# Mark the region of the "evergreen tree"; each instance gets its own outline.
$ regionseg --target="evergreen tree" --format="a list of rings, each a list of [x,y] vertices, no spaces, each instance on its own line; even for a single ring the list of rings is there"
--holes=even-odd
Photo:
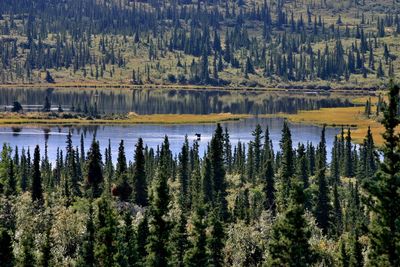
[[[210,160],[212,172],[212,178],[213,190],[215,197],[214,201],[216,201],[215,203],[219,208],[223,219],[226,220],[228,219],[228,210],[226,196],[227,196],[226,187],[224,162],[223,151],[223,131],[221,125],[217,123],[217,127],[211,141],[210,146]]]
[[[144,148],[143,147],[143,141],[140,137],[136,146],[135,154],[134,158],[135,162],[134,171],[134,178],[133,176],[134,183],[135,203],[141,206],[147,206],[148,202],[147,191],[147,185],[145,167],[145,158],[143,152]]]
[[[86,166],[87,170],[87,181],[86,179],[87,184],[91,189],[91,193],[93,197],[97,197],[101,195],[101,190],[100,186],[103,180],[103,168],[102,157],[100,151],[99,144],[94,137],[90,148],[90,149],[88,153]]]
[[[131,215],[129,212],[125,212],[124,217],[124,223],[119,232],[118,236],[117,247],[117,251],[114,256],[116,263],[120,266],[136,266],[138,262],[137,259],[136,242],[136,238],[133,227]]]
[[[170,200],[168,184],[168,173],[167,168],[169,168],[169,152],[168,154],[169,146],[168,139],[165,138],[161,151],[161,155],[157,173],[157,177],[154,182],[154,190],[152,193],[150,209],[150,215],[149,228],[150,232],[147,247],[147,252],[146,265],[151,266],[168,266],[169,251],[167,247],[170,231],[170,226],[165,217],[169,210],[168,206]]]
[[[282,154],[280,162],[280,202],[284,208],[287,203],[287,197],[290,193],[291,184],[291,180],[295,172],[294,163],[294,158],[292,144],[291,133],[287,122],[285,121],[283,126],[282,133],[282,138],[280,142],[281,150],[282,150]]]
[[[117,178],[117,186],[113,188],[113,195],[118,196],[121,201],[127,201],[129,198],[132,192],[132,188],[128,182],[128,178],[127,167],[125,152],[124,144],[123,140],[121,140],[118,154],[116,170],[115,174]]]
[[[212,204],[214,198],[213,189],[212,173],[211,164],[209,156],[206,156],[204,160],[203,169],[202,189],[204,197],[204,202],[207,204]]]
[[[297,179],[293,179],[289,205],[285,212],[277,219],[273,226],[272,235],[269,246],[269,258],[267,261],[267,265],[272,266],[310,266],[314,261],[315,252],[312,249],[309,243],[309,239],[311,236],[310,230],[308,228],[307,222],[304,216],[305,209],[304,206],[305,197],[302,182]]]
[[[298,179],[302,182],[304,190],[305,197],[305,201],[304,204],[305,208],[310,210],[311,208],[311,199],[309,191],[310,184],[309,180],[308,167],[307,157],[304,145],[300,144],[298,147],[297,152],[297,160],[296,173],[297,179]]]
[[[349,128],[347,134],[345,138],[344,154],[343,161],[343,173],[345,177],[352,177],[353,175],[352,155],[351,133]]]
[[[171,252],[169,263],[172,266],[184,266],[184,258],[186,251],[188,247],[188,236],[186,228],[187,226],[187,219],[185,211],[181,211],[177,222],[171,232],[171,235],[169,243],[169,249]]]
[[[340,265],[342,267],[349,267],[349,260],[350,262],[349,256],[346,249],[346,244],[343,239],[342,241],[341,239],[340,244],[340,248],[339,246],[340,252],[340,257],[339,255]]]
[[[43,200],[43,195],[42,184],[40,166],[40,153],[39,146],[36,146],[34,152],[33,168],[32,179],[32,201],[34,202],[39,201],[37,202],[42,202]]]
[[[270,159],[266,161],[264,168],[264,172],[262,177],[262,181],[264,185],[265,201],[265,208],[275,214],[276,209],[276,205],[275,200],[276,202],[275,196],[276,192],[275,187],[275,182],[273,164],[271,159]]]
[[[254,160],[255,172],[258,174],[260,170],[261,158],[262,141],[261,141],[263,137],[262,134],[262,129],[260,125],[258,124],[257,124],[255,129],[252,133],[254,140],[252,144],[253,144],[254,156]]]
[[[188,201],[189,197],[188,195],[189,189],[189,170],[189,146],[187,137],[186,135],[184,144],[182,147],[181,152],[179,155],[179,172],[178,176],[180,181],[181,193],[180,197],[182,208],[186,208],[189,203]]]
[[[353,237],[352,238],[352,249],[349,264],[350,267],[363,267],[364,265],[364,261],[362,251],[362,246],[359,240],[358,230],[356,229]]]
[[[34,242],[33,238],[32,233],[26,233],[24,237],[23,235],[22,242],[22,254],[21,258],[19,262],[19,265],[25,267],[35,267],[36,263],[36,258],[33,251],[34,247]]]
[[[95,256],[96,266],[113,266],[114,262],[114,255],[116,251],[116,227],[117,223],[115,217],[110,201],[102,197],[98,203],[98,213],[96,227],[96,231],[94,251]]]
[[[334,183],[333,190],[333,201],[332,220],[333,228],[332,230],[334,235],[339,236],[340,236],[343,230],[343,215],[342,210],[339,193],[338,192],[338,185]]]
[[[145,264],[146,259],[147,255],[146,247],[148,239],[149,233],[148,223],[147,214],[145,213],[143,218],[138,225],[136,239],[137,249],[138,261],[138,265],[140,266],[144,266]]]
[[[210,234],[207,239],[206,245],[208,253],[208,265],[216,267],[223,266],[223,258],[224,238],[225,234],[223,226],[222,218],[220,217],[221,211],[218,211],[218,207],[211,212],[209,220],[209,224],[211,228]]]
[[[93,208],[92,203],[89,204],[89,208],[88,217],[86,223],[86,230],[82,247],[80,254],[80,259],[79,257],[78,264],[81,266],[87,267],[91,267],[95,266],[95,257],[94,253],[95,239],[95,228],[93,218]]]
[[[372,214],[372,220],[369,228],[370,246],[371,251],[369,255],[370,264],[378,266],[396,266],[400,265],[400,230],[399,226],[400,210],[400,179],[397,177],[400,172],[400,151],[399,147],[400,139],[395,129],[400,123],[398,116],[399,96],[400,87],[391,83],[389,90],[389,101],[387,107],[384,112],[384,117],[382,123],[385,128],[385,133],[382,135],[385,141],[383,149],[384,159],[376,176],[365,180],[364,185],[369,197],[368,205]]]
[[[52,244],[52,240],[50,230],[51,232],[51,228],[48,224],[45,235],[45,240],[41,247],[41,256],[39,262],[39,266],[46,267],[47,267],[51,266],[52,254],[51,250]]]
[[[14,169],[14,165],[13,160],[9,159],[7,178],[7,182],[5,186],[5,195],[7,196],[16,195],[17,191],[17,186],[16,175]]]
[[[14,258],[12,244],[12,239],[7,229],[0,227],[0,266],[3,267],[10,267],[14,266]]]
[[[325,172],[325,168],[317,170],[317,182],[318,188],[317,197],[317,201],[315,209],[315,215],[318,226],[321,228],[324,234],[327,234],[330,226],[330,214],[331,210],[329,196],[329,191],[328,184],[326,178]]]
[[[207,239],[206,238],[206,231],[205,212],[203,207],[199,204],[200,205],[196,205],[194,215],[192,219],[193,228],[192,233],[192,238],[191,247],[187,251],[185,255],[184,260],[185,266],[191,266],[195,267],[198,266],[200,267],[207,266],[207,262],[208,258],[207,259],[206,243]]]

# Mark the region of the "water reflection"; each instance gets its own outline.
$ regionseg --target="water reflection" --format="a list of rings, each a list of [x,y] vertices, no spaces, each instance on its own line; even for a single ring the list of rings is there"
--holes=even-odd
[[[100,89],[96,90],[88,89],[20,89],[0,88],[0,110],[5,108],[10,111],[13,102],[17,100],[22,104],[25,111],[41,111],[46,95],[50,100],[55,112],[60,104],[65,111],[73,110],[78,111],[94,108],[103,113],[122,113],[135,112],[139,114],[203,114],[227,112],[239,114],[268,114],[280,112],[293,113],[299,110],[309,110],[327,107],[347,106],[351,105],[346,97],[330,96],[329,92],[311,94],[296,92],[282,92],[248,91],[204,90],[199,89],[195,90],[133,89]]]
[[[139,137],[143,138],[146,145],[151,148],[156,149],[162,142],[165,135],[168,135],[172,152],[175,154],[179,153],[186,134],[191,142],[197,140],[196,133],[201,133],[201,138],[199,141],[201,155],[204,153],[215,129],[215,124],[204,124],[194,125],[150,125],[108,126],[104,125],[98,126],[57,127],[35,128],[29,127],[17,128],[0,127],[0,143],[7,142],[13,147],[17,146],[20,148],[32,148],[38,143],[41,147],[41,151],[44,152],[44,145],[47,141],[49,157],[53,161],[58,147],[65,149],[67,132],[71,130],[73,142],[74,146],[79,146],[81,135],[83,136],[85,144],[85,148],[88,148],[94,134],[100,142],[102,152],[107,147],[109,138],[111,143],[112,149],[113,159],[117,159],[118,145],[122,138],[125,142],[125,146],[128,159],[133,160],[133,156],[135,145]],[[283,119],[254,118],[237,122],[231,122],[223,123],[223,127],[228,127],[232,144],[236,145],[238,141],[247,143],[253,139],[251,133],[258,122],[264,129],[269,128],[271,138],[273,142],[274,150],[279,149],[279,142],[283,123]],[[290,124],[294,147],[300,142],[304,143],[311,142],[315,145],[319,142],[321,131],[321,127],[306,125]],[[334,136],[339,133],[340,129],[336,128],[327,128],[326,133],[328,157],[330,154]]]

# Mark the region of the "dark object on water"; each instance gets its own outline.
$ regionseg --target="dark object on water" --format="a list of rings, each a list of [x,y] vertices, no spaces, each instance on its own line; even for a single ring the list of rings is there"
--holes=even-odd
[[[201,134],[197,133],[195,135],[197,138],[197,140],[201,140]]]

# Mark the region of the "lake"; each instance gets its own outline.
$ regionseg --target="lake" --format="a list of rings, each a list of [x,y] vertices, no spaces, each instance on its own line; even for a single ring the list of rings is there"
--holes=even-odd
[[[18,128],[4,127],[0,127],[0,143],[7,143],[14,147],[18,145],[20,152],[23,146],[25,149],[30,148],[32,153],[33,148],[39,143],[42,155],[46,141],[48,145],[48,154],[51,161],[54,161],[58,147],[65,149],[67,132],[71,129],[74,146],[80,146],[80,137],[82,133],[85,140],[85,147],[87,150],[95,133],[99,141],[103,153],[108,143],[109,138],[111,142],[113,160],[115,161],[117,157],[119,143],[122,138],[125,143],[126,154],[128,160],[133,160],[134,151],[135,145],[139,137],[142,137],[146,146],[156,149],[161,144],[165,135],[168,136],[173,154],[178,154],[184,141],[185,135],[187,135],[191,143],[196,139],[195,134],[199,132],[202,136],[199,142],[200,155],[203,155],[217,124],[203,124],[193,125],[189,124],[179,125],[147,125],[140,124],[127,126],[115,125],[60,127],[42,127],[22,126]],[[283,119],[275,118],[253,118],[235,122],[230,122],[222,123],[223,127],[227,127],[229,131],[232,145],[236,145],[239,140],[246,143],[253,139],[251,134],[257,124],[260,124],[264,130],[268,125],[275,152],[279,147],[279,142],[281,138],[281,132],[283,124]],[[311,142],[316,146],[320,142],[321,127],[309,125],[289,124],[292,132],[293,145],[296,146],[300,142],[304,143]],[[334,136],[340,132],[340,128],[326,128],[326,134],[328,159],[330,159],[331,152]]]
[[[138,114],[198,114],[221,113],[250,114],[271,114],[280,112],[289,113],[295,113],[299,110],[313,110],[325,107],[335,107],[352,106],[347,95],[332,95],[328,92],[310,92],[284,91],[278,92],[247,90],[212,90],[198,89],[194,90],[174,89],[117,89],[97,89],[77,88],[73,89],[63,88],[36,88],[22,89],[0,88],[0,110],[11,110],[14,101],[20,101],[25,111],[37,111],[42,109],[46,96],[50,101],[55,112],[60,104],[65,111],[72,111],[81,112],[85,110],[95,110],[101,113],[123,113],[134,112]]]

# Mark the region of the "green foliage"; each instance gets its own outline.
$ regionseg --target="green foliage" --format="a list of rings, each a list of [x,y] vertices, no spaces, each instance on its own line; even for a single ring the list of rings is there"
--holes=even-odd
[[[36,146],[34,152],[33,166],[32,183],[32,201],[35,202],[39,202],[39,203],[43,201],[43,196],[42,183],[40,167],[40,153],[39,146]]]
[[[168,212],[169,208],[168,209],[170,198],[168,184],[168,172],[167,170],[169,162],[169,144],[168,139],[166,136],[161,151],[161,155],[157,172],[157,176],[154,182],[154,190],[152,193],[150,209],[149,234],[148,241],[146,248],[148,254],[146,260],[146,264],[150,266],[167,266],[168,264],[169,251],[167,246],[170,233],[170,223],[164,218]]]
[[[100,151],[99,144],[93,137],[93,140],[87,157],[88,159],[86,165],[87,163],[86,169],[87,167],[87,178],[86,180],[87,184],[91,190],[92,197],[96,197],[100,196],[101,192],[101,188],[100,186],[103,181],[103,168],[102,157]]]
[[[398,96],[400,89],[393,85],[384,115],[385,134],[384,161],[380,162],[370,129],[361,147],[355,150],[350,141],[350,132],[335,138],[330,165],[326,156],[326,143],[324,129],[318,146],[300,144],[293,150],[289,126],[285,123],[281,141],[282,151],[274,153],[267,129],[263,139],[261,128],[257,126],[250,144],[239,143],[232,148],[227,130],[218,125],[204,157],[199,157],[199,143],[185,141],[180,154],[173,157],[167,136],[158,151],[145,147],[139,138],[133,162],[128,164],[123,141],[121,142],[115,171],[112,160],[110,144],[106,149],[104,168],[99,143],[94,139],[86,158],[82,140],[80,153],[72,144],[72,134],[68,135],[65,151],[58,149],[54,165],[49,162],[46,146],[42,159],[37,145],[32,160],[29,152],[4,145],[0,156],[0,266],[12,261],[18,266],[57,266],[61,265],[96,266],[258,266],[263,264],[273,266],[361,266],[368,264],[375,266],[396,266],[398,242],[398,179],[400,154],[399,147],[400,137],[395,130],[400,122],[398,118]],[[106,189],[109,182],[121,185],[121,181],[134,186],[134,198],[113,198]],[[352,177],[343,177],[346,172],[345,156],[351,160]],[[246,176],[251,165],[253,170],[253,180]],[[87,194],[78,194],[84,186],[90,187]],[[258,156],[260,165],[258,172],[256,166]]]
[[[0,266],[3,267],[9,267],[14,266],[14,258],[12,244],[12,239],[7,229],[1,228],[0,229]]]
[[[116,245],[117,235],[116,231],[117,221],[116,222],[114,211],[111,206],[110,200],[103,198],[101,198],[98,203],[98,213],[97,217],[96,228],[94,252],[95,258],[95,265],[100,266],[113,266],[114,262],[114,255],[116,252]],[[88,255],[89,256],[88,260],[92,256]],[[88,253],[92,253],[89,250]]]
[[[186,252],[184,258],[184,262],[185,266],[197,266],[201,267],[204,266],[208,266],[208,260],[206,246],[207,242],[206,237],[206,228],[207,226],[205,218],[205,213],[204,209],[201,205],[197,205],[192,219],[193,229],[191,235],[191,246]]]
[[[207,239],[206,245],[208,253],[208,265],[216,267],[223,266],[224,259],[223,252],[225,236],[225,233],[220,211],[219,212],[218,208],[212,211],[209,218],[209,224],[211,228],[210,234]]]
[[[302,182],[295,178],[292,183],[290,202],[286,210],[277,220],[272,229],[272,234],[269,246],[269,257],[267,264],[271,266],[310,266],[315,260],[315,253],[310,246],[309,241],[311,234],[304,216],[304,207],[305,195],[304,195]]]
[[[396,266],[400,264],[400,230],[399,226],[400,210],[400,189],[400,181],[399,177],[400,169],[400,152],[399,148],[400,138],[395,129],[400,123],[398,116],[399,96],[400,87],[392,84],[389,89],[389,100],[388,105],[384,112],[384,117],[382,123],[386,129],[383,135],[385,142],[383,149],[384,157],[384,162],[381,164],[376,176],[366,179],[363,185],[367,191],[369,199],[368,204],[373,214],[369,234],[371,245],[370,244],[371,251],[369,255],[370,261],[372,265],[381,266],[385,265],[390,266]]]
[[[140,137],[136,146],[135,155],[134,157],[135,161],[134,178],[133,176],[134,182],[135,203],[142,206],[147,206],[148,202],[147,189],[147,184],[145,168],[145,158],[143,152],[143,141]]]

